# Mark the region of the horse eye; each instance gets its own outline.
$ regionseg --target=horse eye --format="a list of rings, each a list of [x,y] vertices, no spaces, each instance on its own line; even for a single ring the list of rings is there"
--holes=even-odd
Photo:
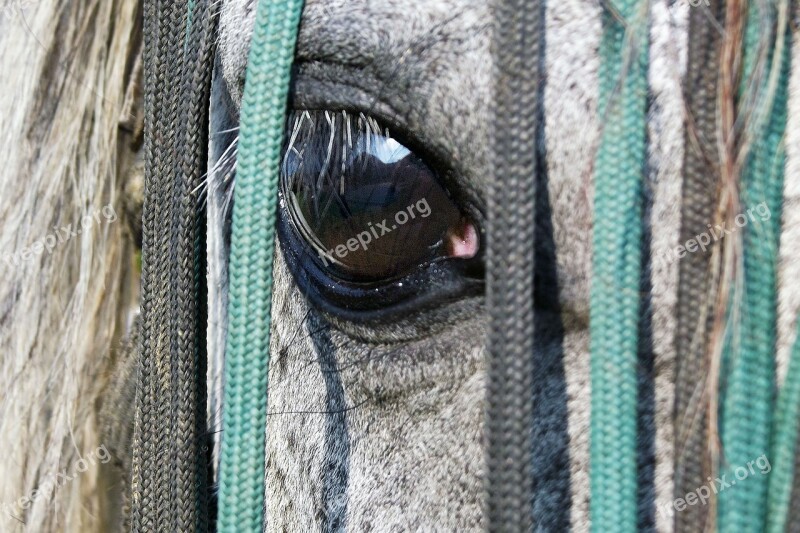
[[[311,252],[313,259],[334,277],[354,282],[388,280],[399,277],[426,263],[454,257],[469,258],[477,254],[478,242],[476,229],[462,214],[431,168],[409,149],[394,138],[371,117],[343,112],[317,111],[296,111],[289,115],[287,140],[281,168],[281,193],[291,225]]]

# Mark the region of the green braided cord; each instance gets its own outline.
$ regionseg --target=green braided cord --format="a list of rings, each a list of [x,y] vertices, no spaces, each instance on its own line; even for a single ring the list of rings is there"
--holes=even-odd
[[[800,423],[800,321],[798,327],[798,335],[793,345],[786,377],[778,395],[772,427],[770,455],[771,469],[768,482],[767,533],[785,533],[790,514],[791,496],[794,476],[798,474],[794,471],[797,448],[797,439]],[[786,82],[789,61],[791,33],[787,26],[782,70],[779,82],[785,100]],[[785,113],[785,104],[781,103],[782,107]]]
[[[612,5],[616,13],[604,10],[600,76],[600,112],[604,125],[595,171],[594,249],[590,317],[591,380],[592,398],[591,427],[591,525],[593,531],[635,532],[637,521],[637,381],[636,377],[638,334],[640,309],[642,185],[645,156],[645,123],[647,91],[647,0],[620,0]]]
[[[791,495],[794,473],[795,456],[797,449],[797,436],[800,429],[800,321],[798,327],[798,336],[794,343],[785,380],[778,396],[773,425],[770,459],[772,469],[769,476],[769,483],[767,525],[766,532],[771,533],[785,533],[790,510]]]
[[[774,32],[777,6],[749,2],[744,41],[743,80],[739,99],[748,99],[745,112],[754,111],[748,127],[751,143],[741,181],[742,210],[758,213],[758,205],[763,203],[769,209],[770,218],[764,221],[758,216],[750,217],[743,228],[743,283],[739,323],[729,327],[729,336],[723,351],[724,373],[720,387],[721,405],[720,430],[723,458],[720,472],[732,486],[719,493],[718,523],[720,531],[755,532],[764,531],[769,476],[749,472],[748,464],[769,453],[775,383],[776,274],[780,228],[784,162],[783,138],[786,125],[790,38],[786,24],[781,32],[783,48],[781,56],[776,57],[774,51],[781,42],[770,36],[766,72],[758,78],[753,77],[760,42],[765,38],[764,27]],[[770,80],[777,81],[771,94]],[[753,86],[753,79],[760,81]]]
[[[247,71],[243,101],[231,241],[229,320],[224,376],[223,428],[220,459],[218,531],[228,533],[261,533],[263,525],[267,399],[273,254],[280,157],[292,62],[303,3],[299,0],[262,0],[258,6]]]

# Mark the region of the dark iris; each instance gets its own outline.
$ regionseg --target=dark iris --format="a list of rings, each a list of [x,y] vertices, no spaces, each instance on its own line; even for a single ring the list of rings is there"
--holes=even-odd
[[[465,222],[458,208],[438,180],[434,171],[412,152],[393,138],[374,120],[362,114],[358,116],[344,112],[314,111],[296,111],[289,116],[287,141],[281,175],[281,190],[292,225],[310,248],[315,260],[336,277],[354,281],[372,281],[396,278],[425,263],[450,256],[453,239],[462,232]]]

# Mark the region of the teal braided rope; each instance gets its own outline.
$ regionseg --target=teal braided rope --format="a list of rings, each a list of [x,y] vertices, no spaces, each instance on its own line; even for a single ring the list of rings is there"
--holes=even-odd
[[[640,309],[642,185],[646,152],[645,140],[647,89],[647,61],[648,45],[646,0],[620,0],[603,12],[603,34],[600,51],[600,115],[604,125],[596,162],[593,243],[594,249],[590,313],[591,387],[592,391],[590,505],[592,531],[634,532],[637,524],[637,387],[636,370]]]
[[[769,478],[767,525],[766,533],[785,533],[790,511],[791,495],[794,476],[798,474],[794,470],[797,451],[797,437],[800,430],[800,321],[798,327],[798,335],[793,346],[787,374],[778,396],[773,424],[772,439],[770,456],[772,469]]]
[[[262,0],[258,6],[249,59],[243,100],[231,240],[229,320],[224,376],[223,428],[220,459],[218,531],[226,533],[261,533],[263,525],[265,470],[265,453],[272,275],[280,157],[292,62],[303,3],[299,0]]]
[[[776,276],[780,228],[784,165],[784,134],[786,126],[790,39],[786,17],[787,5],[781,6],[773,2],[750,2],[745,26],[743,78],[739,104],[748,118],[747,129],[751,143],[741,180],[742,211],[763,212],[763,205],[769,210],[770,218],[752,216],[743,228],[743,283],[739,323],[729,326],[729,341],[724,346],[723,356],[726,382],[721,383],[721,437],[723,460],[720,472],[732,486],[719,492],[718,524],[720,531],[759,532],[764,530],[769,479],[758,471],[750,472],[747,464],[769,453],[775,385]],[[754,76],[760,46],[766,38],[768,44],[765,71],[761,76]],[[779,8],[783,10],[782,24],[776,25]]]
[[[778,395],[772,429],[770,449],[771,472],[768,482],[767,533],[784,533],[787,529],[790,513],[792,490],[795,471],[798,432],[800,431],[800,334],[793,345],[786,377]],[[779,81],[781,101],[776,103],[786,114],[786,87],[790,66],[791,34],[788,23],[785,27],[784,47]],[[800,333],[800,321],[796,330]]]

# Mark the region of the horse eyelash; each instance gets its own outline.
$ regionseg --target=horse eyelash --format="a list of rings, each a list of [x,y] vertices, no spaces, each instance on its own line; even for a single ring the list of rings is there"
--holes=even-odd
[[[319,161],[324,161],[319,171],[314,173],[316,180],[309,179],[304,183],[283,183],[284,190],[292,190],[298,186],[308,188],[310,193],[315,196],[326,180],[339,179],[334,189],[343,195],[346,184],[347,169],[351,167],[360,148],[367,152],[371,150],[372,136],[377,135],[390,136],[388,128],[382,128],[375,119],[362,113],[354,114],[347,111],[321,111],[300,110],[290,112],[287,118],[287,142],[284,154],[295,153],[295,158],[284,157],[282,164],[282,176],[286,177],[306,174],[299,171],[307,164],[315,164]],[[290,161],[298,164],[296,168],[289,169]]]

